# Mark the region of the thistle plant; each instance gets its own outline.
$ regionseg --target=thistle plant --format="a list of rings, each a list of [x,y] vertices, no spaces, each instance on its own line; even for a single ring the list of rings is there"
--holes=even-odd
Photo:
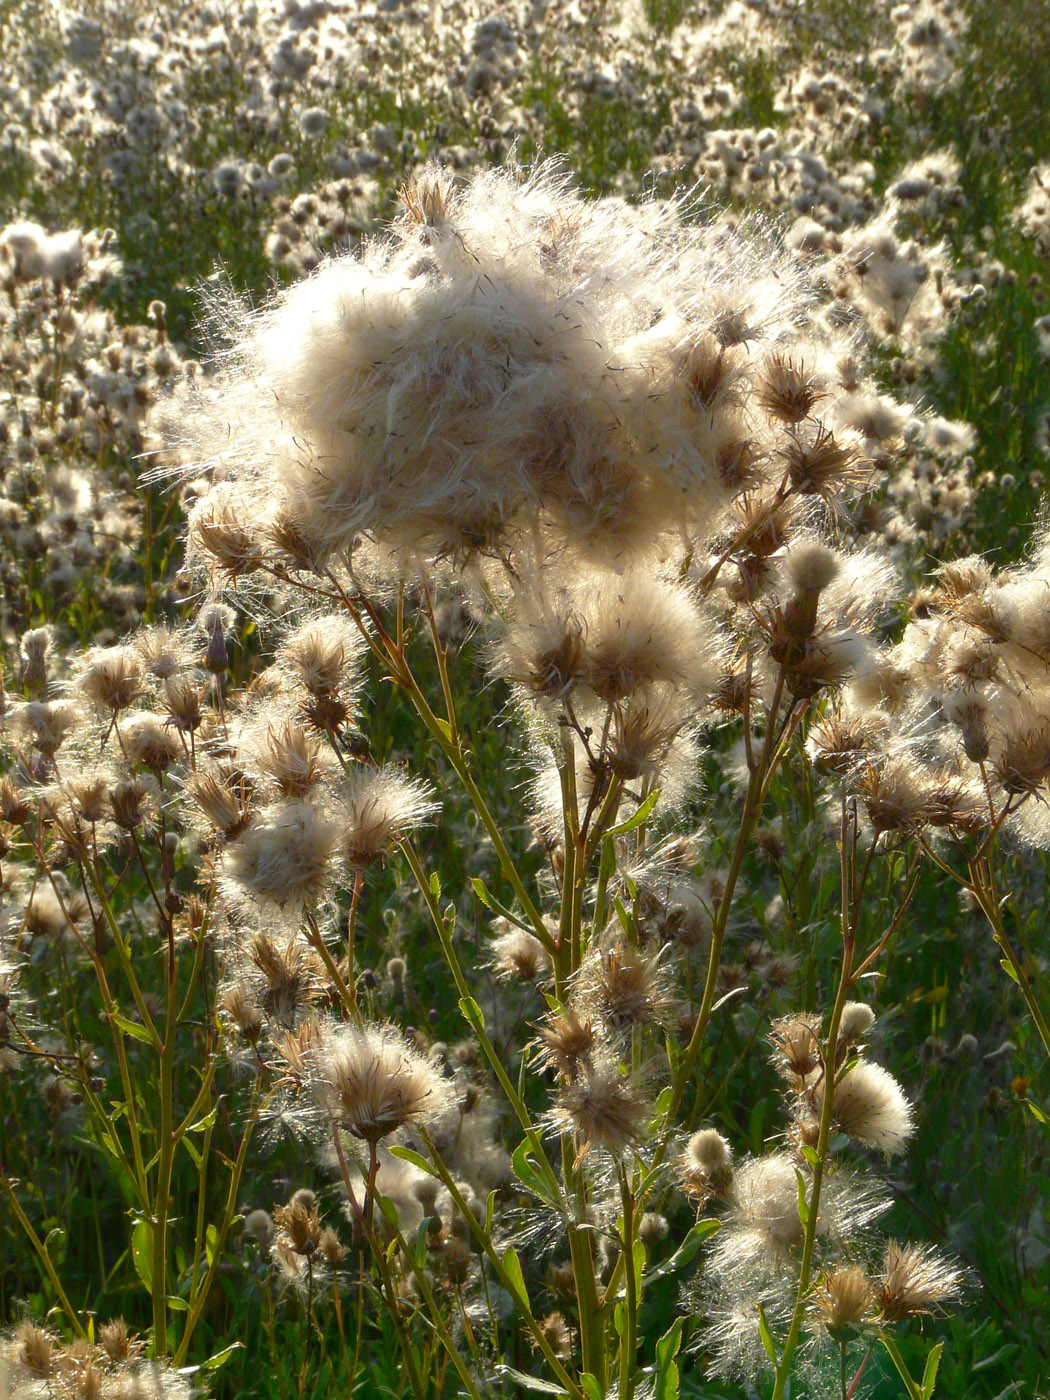
[[[151,1302],[151,1376],[185,1364],[234,1237],[249,1161],[284,1138],[329,1174],[338,1224],[325,1227],[312,1190],[246,1217],[240,1247],[271,1265],[303,1310],[303,1367],[322,1305],[389,1339],[414,1397],[538,1385],[578,1399],[671,1390],[683,1342],[718,1376],[767,1381],[780,1400],[792,1375],[831,1372],[841,1400],[858,1393],[877,1347],[887,1352],[911,1395],[930,1395],[938,1352],[916,1382],[892,1329],[956,1300],[965,1271],[930,1247],[877,1237],[887,1200],[877,1161],[905,1151],[915,1120],[905,1089],[864,1048],[878,1021],[862,992],[904,928],[923,855],[968,881],[1043,1032],[1037,996],[1003,928],[991,861],[996,833],[1032,820],[1050,765],[1036,694],[1043,635],[1025,601],[1039,592],[1039,565],[994,584],[974,560],[942,571],[940,592],[895,646],[885,639],[900,584],[887,548],[855,538],[875,476],[916,411],[881,394],[860,369],[862,344],[768,233],[667,202],[583,201],[555,169],[492,171],[463,184],[430,166],[405,187],[387,233],[329,261],[257,313],[219,296],[210,311],[222,348],[211,373],[189,376],[155,414],[153,477],[193,476],[186,554],[202,590],[194,620],[63,658],[46,630],[27,631],[5,718],[10,775],[0,792],[6,846],[22,871],[2,938],[6,1059],[80,1097],[81,1130],[129,1187],[130,1257]],[[730,1142],[717,1055],[742,987],[733,968],[756,850],[773,848],[772,796],[785,774],[804,782],[814,822],[831,820],[840,862],[832,906],[808,912],[836,930],[835,978],[817,994],[804,946],[748,952],[789,1124],[778,1145],[747,1153]],[[455,618],[468,618],[522,758],[525,820],[479,763]],[[463,1039],[437,1042],[403,953],[376,933],[374,902],[396,877],[399,899],[428,919],[436,1021]],[[72,1329],[86,1337],[82,1311],[7,1174],[0,1179]],[[438,860],[453,820],[468,811],[481,855],[453,887]],[[44,1006],[22,1008],[18,990],[45,960],[69,1013],[46,1026]],[[676,1316],[652,1348],[644,1310],[691,1267]],[[89,984],[104,1005],[105,1047],[85,1043],[75,1006]],[[884,854],[904,874],[890,917],[871,895]],[[390,736],[412,725],[427,738],[425,771],[413,771]],[[197,1175],[189,1217],[172,1195],[186,1155]],[[7,1344],[23,1370],[44,1342]],[[479,919],[489,930],[480,957],[468,934]],[[729,1076],[746,1068],[751,1045],[730,1056]]]

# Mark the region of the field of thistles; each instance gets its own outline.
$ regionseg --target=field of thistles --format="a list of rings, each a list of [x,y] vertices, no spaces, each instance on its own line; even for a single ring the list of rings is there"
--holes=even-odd
[[[0,8],[0,1388],[2,1400],[459,1400],[547,1395],[576,1400],[1033,1400],[1050,1395],[1050,532],[1043,495],[1050,448],[1050,14],[1044,0],[376,0],[7,1]]]

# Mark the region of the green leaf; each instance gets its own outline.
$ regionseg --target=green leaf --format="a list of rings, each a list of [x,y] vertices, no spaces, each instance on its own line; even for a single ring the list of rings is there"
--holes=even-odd
[[[820,1161],[818,1154],[814,1148],[804,1144],[801,1148],[802,1154],[808,1165],[815,1171],[818,1166]]]
[[[533,1165],[530,1142],[525,1138],[512,1155],[512,1166],[515,1175],[523,1185],[541,1199],[549,1203],[549,1192],[545,1181],[538,1168]]]
[[[485,1027],[484,1015],[478,1003],[471,997],[461,997],[458,1002],[459,1009],[472,1027],[479,1031],[484,1031]]]
[[[205,1249],[207,1261],[209,1268],[213,1265],[215,1256],[218,1238],[218,1232],[214,1224],[209,1224],[206,1229],[205,1236]]]
[[[152,1046],[156,1043],[154,1036],[142,1025],[131,1020],[115,1010],[109,1012],[109,1019],[124,1032],[139,1041]]]
[[[579,1376],[579,1384],[587,1400],[605,1400],[604,1393],[595,1376],[590,1372],[582,1372]]]
[[[515,1249],[511,1245],[504,1253],[502,1259],[502,1265],[508,1281],[512,1286],[512,1290],[518,1290],[518,1296],[514,1298],[515,1305],[531,1312],[531,1307],[519,1258]]]
[[[644,824],[652,814],[660,795],[659,789],[654,789],[629,818],[613,827],[606,833],[607,837],[615,837],[629,833]]]
[[[614,1328],[618,1337],[623,1338],[626,1320],[626,1309],[624,1300],[620,1299],[615,1306],[613,1316]]]
[[[133,1264],[140,1279],[148,1292],[152,1293],[153,1259],[153,1224],[141,1217],[135,1225],[132,1233],[131,1250]]]
[[[502,1377],[510,1378],[526,1389],[531,1391],[560,1396],[566,1395],[565,1388],[557,1384],[522,1372],[508,1365],[497,1366],[497,1373]]]
[[[775,1343],[767,1321],[762,1305],[757,1303],[760,1339],[764,1350],[770,1363],[775,1371],[778,1363]]]
[[[709,1218],[698,1221],[691,1228],[678,1248],[670,1257],[648,1271],[646,1278],[647,1282],[655,1280],[677,1271],[687,1266],[695,1256],[704,1240],[717,1231],[720,1227],[720,1220]]]
[[[678,1400],[680,1379],[679,1370],[675,1358],[679,1349],[685,1319],[678,1316],[664,1335],[657,1341],[654,1379],[653,1400]]]
[[[411,1149],[400,1145],[393,1145],[388,1149],[390,1154],[415,1166],[430,1176],[440,1180],[439,1176],[433,1167],[423,1156]]]
[[[944,1343],[939,1341],[928,1354],[921,1384],[922,1400],[932,1400],[940,1362],[943,1351]]]
[[[59,1268],[65,1260],[66,1253],[67,1233],[63,1228],[56,1226],[47,1233],[44,1243],[46,1251],[54,1265]]]
[[[201,1369],[211,1371],[219,1369],[226,1364],[235,1351],[243,1347],[244,1343],[240,1341],[235,1341],[225,1348],[211,1356],[201,1364]]]
[[[441,891],[441,886],[440,877],[436,871],[430,876],[430,890],[436,900],[440,899]]]
[[[214,1125],[217,1119],[218,1107],[217,1103],[209,1112],[192,1124],[185,1130],[188,1132],[201,1132]]]
[[[1021,985],[1016,972],[1008,960],[1004,958],[1000,960],[1000,966],[1017,985]]]
[[[394,1202],[388,1197],[375,1191],[375,1200],[388,1226],[396,1233],[399,1228],[399,1216]]]
[[[808,1226],[810,1217],[810,1207],[807,1199],[805,1178],[800,1170],[796,1166],[795,1171],[797,1182],[797,1210],[799,1219],[804,1229]]]
[[[622,902],[619,897],[615,897],[613,901],[613,906],[619,923],[625,935],[630,939],[631,931],[631,924],[629,916]]]
[[[165,1300],[167,1306],[174,1310],[189,1312],[189,1305],[187,1301],[178,1295],[166,1295]]]
[[[478,877],[472,877],[470,882],[476,896],[486,909],[493,909],[493,903],[484,880]]]

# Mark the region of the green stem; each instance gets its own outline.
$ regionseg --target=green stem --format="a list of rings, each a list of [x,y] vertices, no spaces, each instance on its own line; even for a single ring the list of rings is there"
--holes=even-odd
[[[62,1286],[46,1245],[40,1238],[23,1210],[10,1181],[6,1174],[0,1172],[0,1187],[4,1192],[15,1215],[33,1247],[47,1275],[61,1306],[78,1337],[86,1340],[87,1334],[75,1310],[72,1306]]]
[[[850,898],[855,850],[854,841],[848,838],[855,835],[855,815],[848,817],[843,799],[842,835],[840,848],[843,956],[839,979],[825,1043],[822,1049],[824,1089],[815,1159],[812,1168],[812,1184],[808,1205],[795,1305],[787,1337],[777,1366],[772,1400],[783,1400],[793,1358],[806,1312],[818,1221],[821,1193],[833,1118],[838,1039],[843,1009],[853,982],[852,973],[856,931],[851,921],[853,905]]]
[[[638,1338],[639,1281],[636,1275],[634,1254],[635,1232],[635,1208],[625,1165],[621,1161],[619,1171],[623,1224],[623,1255],[625,1271],[625,1316],[623,1333],[620,1344],[618,1400],[632,1400],[635,1388],[635,1375]]]
[[[524,1103],[507,1074],[503,1061],[487,1034],[483,1022],[468,1018],[484,1053],[529,1143],[531,1151],[543,1173],[554,1196],[560,1195],[558,1181]],[[473,996],[452,941],[451,932],[416,853],[407,839],[401,839],[399,846],[409,865],[424,899],[460,996],[464,1001],[473,1002]]]
[[[563,1386],[574,1400],[583,1400],[582,1393],[551,1348],[539,1324],[533,1315],[527,1298],[522,1296],[516,1282],[508,1273],[501,1257],[493,1245],[490,1236],[477,1220],[424,1129],[422,1135],[436,1173],[448,1191],[475,1243],[486,1255],[501,1285],[512,1298],[520,1316],[531,1333],[538,1349],[548,1363],[559,1384]]]

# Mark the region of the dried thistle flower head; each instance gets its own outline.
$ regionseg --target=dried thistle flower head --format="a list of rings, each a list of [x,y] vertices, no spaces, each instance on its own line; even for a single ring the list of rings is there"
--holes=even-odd
[[[728,1142],[716,1129],[701,1129],[693,1134],[678,1162],[678,1180],[686,1194],[702,1202],[710,1198],[724,1199],[732,1188],[733,1176],[732,1154]]]
[[[259,771],[274,784],[281,796],[292,799],[304,799],[335,771],[335,761],[322,748],[319,742],[293,720],[285,719],[267,723],[248,738],[245,745]]]
[[[260,975],[257,979],[258,1002],[263,1012],[283,1025],[293,1024],[305,1010],[320,998],[325,984],[323,962],[315,950],[294,933],[280,941],[260,931],[250,939],[245,950],[248,961]],[[251,1003],[231,989],[232,1005],[227,1001],[226,1007],[244,1034],[250,1038],[255,1017]]]
[[[48,681],[47,659],[52,645],[52,632],[49,626],[32,629],[23,634],[20,645],[23,659],[23,686],[26,694],[31,698],[40,698],[46,693]]]
[[[774,1050],[774,1060],[781,1073],[799,1088],[807,1083],[822,1063],[819,1039],[820,1017],[811,1013],[798,1013],[775,1020],[770,1029],[769,1038]]]
[[[320,899],[331,887],[335,873],[333,864],[340,836],[340,824],[314,804],[304,800],[274,804],[260,812],[251,825],[226,847],[221,866],[232,892],[282,907]]]
[[[875,1298],[871,1283],[862,1267],[858,1265],[848,1265],[824,1271],[814,1286],[811,1303],[812,1311],[818,1323],[825,1328],[833,1340],[846,1341],[856,1334],[857,1329],[873,1319]]]
[[[562,1014],[551,1016],[546,1024],[540,1027],[537,1038],[541,1047],[536,1059],[541,1067],[553,1069],[561,1079],[570,1080],[575,1078],[582,1063],[590,1056],[596,1045],[596,1035],[593,1022],[580,1016],[576,1010],[570,1008]]]
[[[914,1131],[914,1118],[911,1106],[896,1080],[882,1066],[859,1059],[837,1077],[834,1085],[832,1109],[834,1121],[848,1135],[873,1146],[890,1156],[901,1152]],[[827,1085],[822,1078],[808,1091],[815,1111],[820,1112]]]
[[[341,787],[339,807],[341,829],[340,842],[343,854],[353,868],[365,868],[384,858],[398,840],[415,829],[438,809],[423,781],[408,778],[397,768],[388,766],[380,769],[363,769],[347,775]]]
[[[390,1025],[366,1024],[328,1029],[315,1047],[312,1088],[334,1127],[373,1144],[406,1126],[432,1123],[455,1102],[451,1084],[430,1061],[420,1054],[396,1028]]]
[[[275,1241],[275,1249],[286,1243],[294,1253],[304,1257],[309,1257],[316,1253],[320,1242],[321,1228],[317,1204],[308,1205],[302,1201],[292,1200],[287,1205],[279,1207],[273,1212],[273,1221],[277,1225],[279,1233]]]
[[[888,1321],[897,1321],[912,1316],[932,1313],[961,1296],[964,1279],[963,1271],[940,1256],[931,1246],[906,1245],[890,1240],[887,1245],[881,1274],[876,1282],[877,1301],[882,1317]]]
[[[114,646],[106,648],[93,648],[86,653],[79,666],[74,679],[76,690],[86,703],[97,709],[114,715],[130,707],[142,692],[144,679],[142,659],[135,649],[129,646]]]
[[[839,1026],[839,1046],[844,1047],[853,1044],[862,1039],[875,1024],[875,1014],[865,1002],[846,1002],[842,1009]]]
[[[608,1027],[618,1030],[632,1025],[658,1023],[668,1016],[674,1006],[669,974],[659,955],[644,954],[618,935],[590,955],[581,967],[575,991],[576,1004],[600,1017]]]
[[[36,1378],[46,1380],[52,1375],[56,1358],[56,1339],[48,1332],[27,1319],[14,1328],[15,1355],[18,1361],[22,1365]]]
[[[650,1109],[631,1081],[621,1070],[614,1057],[606,1053],[593,1055],[580,1063],[575,1078],[561,1087],[553,1107],[547,1115],[547,1122],[554,1131],[571,1133],[578,1145],[577,1162],[595,1145],[617,1155],[642,1141]]]
[[[527,983],[534,983],[548,975],[551,968],[551,959],[540,940],[527,930],[511,927],[494,938],[490,943],[492,962],[498,974],[510,979]]]

